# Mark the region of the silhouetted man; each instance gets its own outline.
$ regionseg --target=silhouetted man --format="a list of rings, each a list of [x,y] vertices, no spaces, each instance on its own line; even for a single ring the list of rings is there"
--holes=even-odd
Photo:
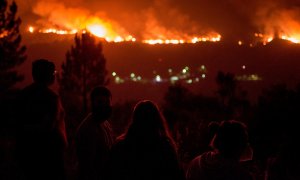
[[[48,87],[55,82],[55,67],[54,63],[44,59],[40,59],[32,62],[32,71],[33,83],[22,90],[19,99],[18,97],[17,120],[18,129],[17,134],[17,155],[24,179],[59,179],[64,179],[64,160],[63,155],[66,144],[66,138],[65,125],[63,115],[63,111],[58,96]]]
[[[80,125],[77,132],[76,139],[76,143],[77,153],[79,165],[79,180],[85,180],[104,179],[104,175],[106,172],[106,164],[108,160],[109,152],[113,144],[113,138],[112,133],[109,122],[107,120],[110,118],[112,109],[111,108],[111,94],[109,90],[104,87],[100,86],[93,89],[90,96],[92,112],[86,117]]]

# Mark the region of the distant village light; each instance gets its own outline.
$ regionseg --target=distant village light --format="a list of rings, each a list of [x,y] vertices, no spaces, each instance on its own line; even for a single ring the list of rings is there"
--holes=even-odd
[[[172,81],[176,81],[180,79],[176,76],[173,76],[169,79]]]
[[[161,82],[161,78],[160,75],[157,75],[155,79],[157,82]]]

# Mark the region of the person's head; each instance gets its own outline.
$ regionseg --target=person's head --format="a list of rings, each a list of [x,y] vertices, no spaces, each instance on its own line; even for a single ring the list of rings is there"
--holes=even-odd
[[[112,96],[110,90],[103,86],[96,86],[92,91],[90,95],[91,105],[91,109],[94,116],[96,117],[95,120],[100,121],[100,122],[108,119],[109,118],[110,118],[112,112],[111,101]]]
[[[44,59],[37,59],[39,60],[35,60],[32,64],[32,75],[34,82],[41,84],[50,85],[55,82],[55,72],[56,74],[55,68],[55,64],[52,62],[48,60]]]
[[[227,158],[231,158],[240,159],[243,154],[247,148],[248,146],[248,135],[246,127],[246,125],[241,122],[235,121],[236,120],[232,120],[228,121],[222,121],[212,141],[212,146],[221,154],[225,157]]]
[[[172,141],[172,139],[169,132],[165,118],[164,118],[156,104],[151,101],[147,100],[143,100],[143,101],[138,102],[134,108],[132,117],[132,121],[128,130],[127,135],[131,136],[140,137],[167,137],[171,139]]]

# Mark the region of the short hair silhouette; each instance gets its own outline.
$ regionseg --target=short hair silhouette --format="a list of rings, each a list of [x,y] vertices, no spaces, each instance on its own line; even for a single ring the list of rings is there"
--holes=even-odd
[[[92,91],[90,95],[90,99],[93,99],[98,96],[103,96],[111,98],[112,96],[112,95],[109,89],[103,86],[98,86],[96,87],[92,90]]]
[[[52,62],[46,59],[37,59],[39,60],[35,60],[32,64],[32,76],[34,81],[40,83],[51,83],[54,81],[55,69],[55,64]]]
[[[241,122],[235,121],[236,120],[232,120],[228,121],[222,121],[212,141],[212,146],[220,152],[225,157],[233,158],[234,157],[239,158],[248,145],[248,136],[246,128],[246,125]]]

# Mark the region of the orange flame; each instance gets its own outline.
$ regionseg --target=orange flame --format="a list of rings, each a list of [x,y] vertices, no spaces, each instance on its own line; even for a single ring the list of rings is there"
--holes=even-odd
[[[129,35],[121,36],[114,32],[109,24],[102,23],[92,23],[87,25],[86,29],[94,35],[98,37],[103,38],[108,42],[122,42],[127,41],[136,42],[137,40],[136,38],[131,35]],[[221,40],[221,35],[217,34],[213,35],[200,37],[193,37],[177,39],[151,39],[141,40],[141,42],[152,45],[159,44],[174,44],[193,43],[204,42],[208,41],[213,42],[217,42]],[[70,30],[65,30],[52,28],[46,29],[40,29],[36,30],[36,28],[32,26],[28,26],[28,32],[32,33],[36,32],[43,33],[51,33],[60,35],[75,34],[79,32],[85,33],[85,30],[80,30],[76,29]]]
[[[129,41],[136,42],[138,39],[128,32],[117,22],[107,17],[105,13],[100,11],[95,13],[89,11],[89,10],[79,7],[68,7],[61,1],[55,0],[49,1],[43,0],[37,2],[33,8],[33,12],[41,17],[37,23],[43,27],[45,26],[52,27],[60,27],[61,29],[54,28],[40,29],[33,27],[29,27],[28,31],[31,33],[51,33],[63,35],[68,34],[74,34],[78,32],[84,33],[85,30],[90,32],[96,36],[104,39],[109,42],[118,42]],[[189,27],[191,28],[178,30],[177,28],[171,28],[163,26],[154,14],[156,13],[151,9],[142,15],[144,21],[141,26],[144,31],[136,31],[139,38],[140,36],[139,42],[151,44],[172,44],[193,43],[209,41],[216,42],[221,40],[221,35],[212,31],[208,34],[199,29],[194,23],[190,22],[189,18],[183,15],[174,8],[171,10],[173,15],[180,16],[179,20],[173,21],[182,24],[183,19],[185,22],[184,27]],[[163,4],[158,4],[158,6],[163,6]]]
[[[188,39],[155,39],[143,40],[142,42],[153,45],[156,44],[175,44],[192,43],[204,42],[208,41],[213,42],[217,42],[221,40],[221,35],[217,34],[219,35],[207,37],[195,37]]]
[[[276,38],[275,35],[265,35],[261,33],[254,33],[255,37],[261,38],[264,45],[265,45],[270,42],[274,39],[277,38],[289,41],[292,43],[296,43],[299,44],[300,42],[300,32],[299,34],[295,34],[291,36],[281,33],[282,34],[279,34]]]

